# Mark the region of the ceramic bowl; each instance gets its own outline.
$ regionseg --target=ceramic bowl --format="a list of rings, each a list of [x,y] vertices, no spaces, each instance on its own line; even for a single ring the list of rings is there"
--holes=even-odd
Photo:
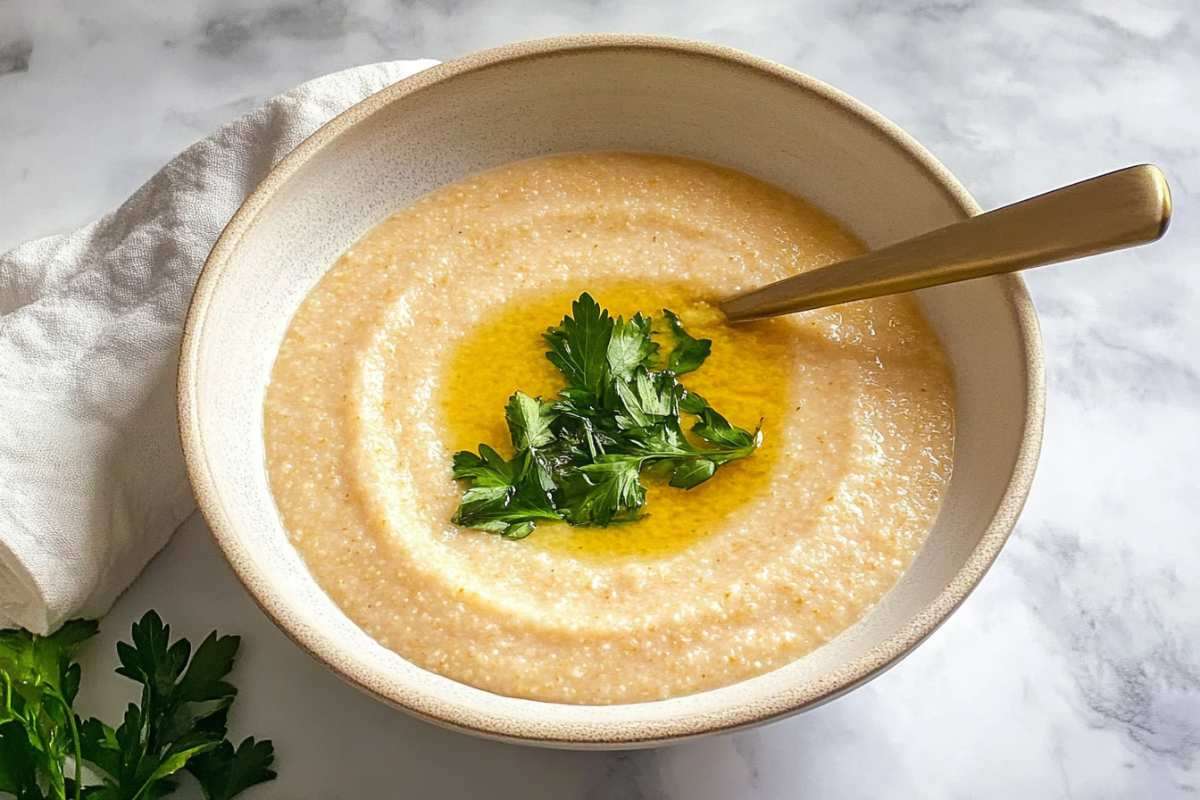
[[[946,619],[980,580],[1008,537],[1030,486],[1040,442],[1043,411],[1043,370],[1035,312],[1019,277],[1001,276],[922,291],[918,299],[949,354],[957,389],[957,439],[953,472],[942,511],[923,549],[893,590],[864,619],[821,648],[783,668],[730,686],[663,701],[603,706],[546,703],[491,694],[419,668],[371,639],[341,612],[318,586],[287,539],[268,489],[264,465],[262,402],[272,363],[286,327],[305,294],[343,250],[384,217],[437,187],[506,162],[554,153],[598,149],[671,153],[723,164],[776,184],[824,208],[873,248],[978,214],[976,202],[949,172],[902,130],[857,101],[813,78],[734,50],[691,42],[636,36],[585,36],[516,44],[445,63],[374,94],[324,126],[281,162],[241,207],[217,242],[199,279],[184,334],[179,377],[179,413],[183,447],[199,505],[235,571],[263,610],[297,643],[347,681],[394,706],[446,726],[501,739],[569,747],[636,747],[756,724],[812,707],[860,685],[908,653]]]

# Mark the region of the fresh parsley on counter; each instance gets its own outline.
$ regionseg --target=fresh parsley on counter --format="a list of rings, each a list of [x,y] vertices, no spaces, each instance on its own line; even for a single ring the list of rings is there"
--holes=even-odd
[[[751,455],[761,443],[761,434],[732,425],[699,395],[684,388],[678,376],[697,370],[711,353],[712,341],[689,336],[678,316],[666,309],[662,314],[674,344],[664,359],[652,334],[652,320],[639,313],[628,319],[614,318],[585,292],[572,305],[572,313],[543,335],[550,347],[546,355],[568,382],[553,402],[516,391],[504,409],[515,455],[508,460],[484,443],[475,452],[461,451],[453,457],[453,476],[468,486],[453,520],[457,525],[496,533],[513,540],[529,536],[539,521],[565,521],[573,525],[605,526],[640,518],[646,497],[642,473],[659,475],[676,488],[691,489],[712,477],[720,465]],[[696,418],[690,428],[699,444],[684,434],[683,414]]]
[[[226,738],[226,716],[238,690],[224,680],[232,668],[240,637],[209,635],[193,653],[187,639],[170,640],[170,630],[152,610],[132,627],[132,643],[119,642],[117,648],[120,665],[115,672],[141,684],[141,702],[128,705],[122,723],[114,729],[94,717],[85,721],[73,712],[73,703],[80,685],[81,667],[72,660],[80,645],[99,630],[96,621],[73,620],[50,636],[41,637],[22,630],[0,630],[0,796],[10,795],[20,800],[157,800],[177,788],[173,777],[183,769],[195,776],[207,800],[228,800],[249,787],[274,778],[272,742],[248,738],[236,747]]]

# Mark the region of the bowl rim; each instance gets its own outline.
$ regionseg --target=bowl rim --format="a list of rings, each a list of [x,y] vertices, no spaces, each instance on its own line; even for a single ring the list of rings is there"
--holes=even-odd
[[[560,36],[512,43],[443,62],[390,85],[341,112],[310,135],[276,165],[244,201],[221,232],[200,271],[185,318],[177,375],[178,425],[186,468],[199,508],[227,562],[257,605],[295,644],[348,683],[387,704],[444,727],[511,742],[566,747],[640,747],[742,728],[781,718],[832,700],[874,678],[903,658],[938,628],[972,591],[994,561],[1016,523],[1031,486],[1042,441],[1045,399],[1044,355],[1035,309],[1022,279],[1013,273],[988,279],[1000,283],[1015,318],[1026,380],[1024,427],[1011,475],[996,511],[978,543],[954,577],[922,611],[869,652],[846,664],[834,681],[811,681],[798,694],[790,694],[785,709],[762,698],[716,721],[697,715],[682,715],[656,725],[655,733],[647,735],[636,721],[607,723],[601,735],[580,724],[566,738],[542,721],[499,719],[485,728],[448,714],[432,714],[402,701],[393,690],[408,684],[378,676],[350,674],[336,663],[340,650],[300,626],[290,626],[281,612],[288,604],[269,590],[247,548],[243,548],[227,521],[207,459],[195,403],[195,380],[205,319],[214,293],[232,253],[280,187],[310,159],[346,131],[395,101],[453,78],[495,66],[562,53],[590,51],[654,51],[705,58],[751,70],[812,94],[867,125],[930,178],[966,217],[982,212],[978,204],[947,168],[903,129],[861,102],[818,79],[772,61],[733,48],[693,40],[653,35],[586,34]],[[580,710],[582,718],[592,706],[546,703]]]

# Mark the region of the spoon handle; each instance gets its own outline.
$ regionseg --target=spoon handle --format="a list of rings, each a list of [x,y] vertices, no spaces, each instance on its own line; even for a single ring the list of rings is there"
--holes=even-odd
[[[1165,178],[1157,167],[1149,164],[1134,166],[1079,182],[847,260],[812,270],[723,301],[721,307],[731,322],[747,321],[1030,268],[1151,242],[1163,236],[1171,216],[1171,198]]]

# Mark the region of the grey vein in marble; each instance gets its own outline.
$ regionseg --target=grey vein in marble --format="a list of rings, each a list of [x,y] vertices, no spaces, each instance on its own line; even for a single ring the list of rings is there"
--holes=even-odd
[[[30,61],[33,50],[33,45],[31,40],[27,38],[19,38],[0,44],[0,76],[11,73],[28,72]]]

